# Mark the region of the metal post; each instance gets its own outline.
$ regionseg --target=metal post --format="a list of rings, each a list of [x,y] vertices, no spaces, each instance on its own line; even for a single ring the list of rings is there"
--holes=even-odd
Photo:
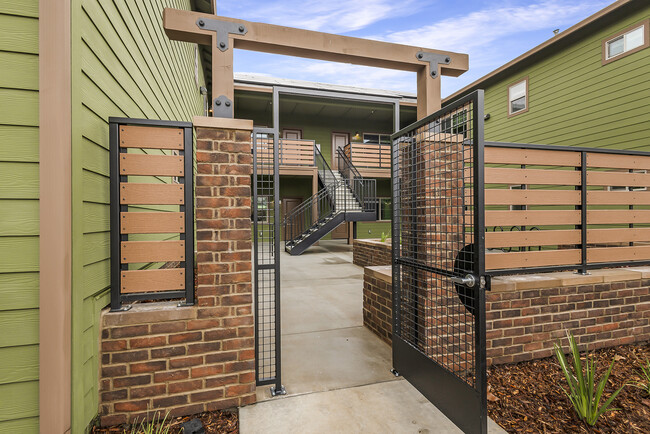
[[[585,151],[581,151],[581,156],[581,267],[580,274],[584,275],[588,274],[587,267],[587,155]]]
[[[487,391],[486,358],[486,336],[485,285],[484,281],[485,267],[485,220],[484,155],[484,90],[478,90],[473,104],[474,151],[473,172],[474,178],[474,239],[475,247],[474,256],[475,274],[480,283],[476,286],[475,309],[475,333],[476,385],[480,403],[480,433],[487,434]]]
[[[195,301],[194,274],[194,191],[193,171],[194,169],[193,160],[193,129],[190,127],[184,127],[184,170],[183,183],[185,187],[184,209],[185,215],[185,232],[184,236],[185,242],[185,287],[186,297],[185,305],[194,305]]]
[[[121,289],[120,284],[121,260],[120,209],[121,209],[119,192],[121,176],[119,174],[119,124],[112,121],[109,125],[110,141],[109,147],[110,151],[110,208],[111,256],[111,311],[116,311],[121,310]]]

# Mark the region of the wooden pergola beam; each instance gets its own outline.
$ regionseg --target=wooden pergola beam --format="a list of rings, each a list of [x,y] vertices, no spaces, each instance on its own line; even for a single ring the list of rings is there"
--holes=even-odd
[[[418,59],[416,54],[421,51],[443,55],[450,58],[449,64],[439,64],[440,75],[458,76],[468,70],[468,55],[425,48],[332,34],[282,26],[241,20],[209,14],[166,8],[163,13],[163,23],[166,34],[171,39],[213,46],[213,65],[217,65],[221,72],[213,71],[213,86],[219,86],[220,91],[213,94],[224,94],[230,98],[234,91],[233,84],[222,83],[232,61],[232,47],[247,50],[298,57],[406,71],[418,72],[418,119],[440,108],[440,80],[429,76],[429,64]],[[214,20],[237,23],[246,26],[246,35],[229,34],[229,51],[216,50],[216,32],[199,28],[196,23],[199,19]]]

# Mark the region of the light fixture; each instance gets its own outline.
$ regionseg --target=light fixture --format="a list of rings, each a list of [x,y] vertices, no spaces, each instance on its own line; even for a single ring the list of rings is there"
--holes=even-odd
[[[361,141],[362,139],[358,131],[354,133],[356,134],[352,137],[353,142],[354,141]]]

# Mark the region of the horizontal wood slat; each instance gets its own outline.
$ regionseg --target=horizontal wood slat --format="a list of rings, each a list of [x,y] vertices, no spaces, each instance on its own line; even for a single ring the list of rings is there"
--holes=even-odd
[[[589,191],[587,194],[587,205],[650,205],[650,191]]]
[[[604,243],[639,242],[645,242],[650,241],[650,228],[610,228],[606,229],[588,229],[587,234],[587,241],[589,244]]]
[[[650,223],[650,210],[587,210],[587,220],[588,224],[622,224],[645,223]]]
[[[485,222],[486,226],[530,226],[553,225],[571,225],[580,224],[580,211],[566,210],[549,210],[529,211],[485,211]]]
[[[580,203],[581,192],[572,190],[518,190],[496,189],[485,189],[485,205],[576,205]]]
[[[551,166],[564,166],[579,167],[581,164],[581,157],[579,152],[560,151],[529,149],[486,147],[484,154],[485,164],[513,164],[528,165]]]
[[[185,261],[185,241],[125,241],[121,243],[121,263],[141,263],[162,262]]]
[[[185,218],[184,213],[180,212],[121,212],[121,234],[128,234],[163,233],[180,233],[185,231]]]
[[[587,153],[587,167],[612,168],[646,170],[650,170],[650,156],[627,155],[598,153]]]
[[[154,292],[177,290],[181,290],[185,289],[185,269],[158,269],[156,270],[139,270],[121,271],[122,278],[121,281],[121,292],[129,294],[133,293]]]
[[[579,230],[550,230],[528,231],[516,231],[506,231],[486,232],[485,237],[486,248],[515,247],[578,244],[581,242],[581,234]]]
[[[183,128],[175,128],[153,127],[125,125],[120,125],[120,147],[125,148],[171,149],[183,150],[184,146],[183,133]]]
[[[568,249],[566,250],[555,250],[524,252],[502,253],[486,253],[485,258],[485,265],[488,270],[508,269],[530,267],[538,267],[579,264],[581,260],[581,251],[578,249]]]
[[[129,183],[120,183],[120,204],[158,204],[163,205],[167,204],[176,205],[184,204],[184,185],[180,184],[151,184]]]
[[[581,184],[581,175],[579,171],[561,170],[525,169],[503,168],[498,168],[486,167],[484,177],[485,183],[490,184],[532,185],[536,184],[543,185],[569,185],[573,186]]]
[[[165,176],[170,176],[181,177],[184,173],[184,156],[179,156],[157,155],[135,154],[120,154],[120,175],[142,175]]]
[[[635,246],[631,247],[617,247],[595,248],[587,248],[587,259],[589,263],[610,262],[635,261],[646,260],[650,260],[650,246]]]
[[[587,184],[593,186],[614,186],[637,187],[650,187],[650,173],[639,173],[617,172],[609,172],[587,171]]]

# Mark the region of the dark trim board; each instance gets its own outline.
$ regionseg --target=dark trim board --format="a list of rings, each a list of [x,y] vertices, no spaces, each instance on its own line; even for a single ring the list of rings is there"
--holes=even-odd
[[[397,335],[393,334],[392,338],[393,358],[393,366],[396,371],[413,385],[432,403],[440,410],[457,426],[466,433],[482,433],[487,432],[486,418],[481,418],[481,399],[478,391],[466,384],[462,384],[458,378],[424,355]]]

